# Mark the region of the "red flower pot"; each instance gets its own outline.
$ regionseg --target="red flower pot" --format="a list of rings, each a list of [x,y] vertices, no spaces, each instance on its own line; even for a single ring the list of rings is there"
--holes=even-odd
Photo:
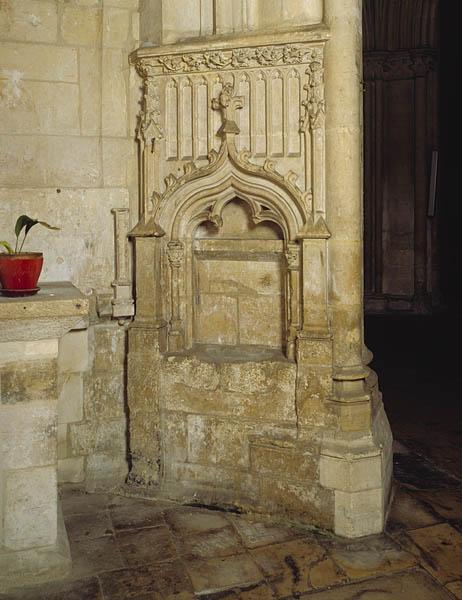
[[[0,253],[0,281],[2,288],[6,291],[38,291],[37,284],[42,269],[43,261],[43,254],[38,252],[29,253],[7,254]]]

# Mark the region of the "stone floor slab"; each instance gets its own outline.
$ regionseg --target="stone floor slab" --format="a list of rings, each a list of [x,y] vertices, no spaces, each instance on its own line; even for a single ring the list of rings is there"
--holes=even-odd
[[[462,600],[462,580],[457,581],[453,582],[447,584],[446,587],[458,600]]]
[[[245,550],[233,528],[229,526],[221,529],[197,534],[180,536],[176,533],[176,544],[180,554],[187,560],[191,560],[199,558],[223,557],[241,553]]]
[[[73,514],[65,517],[65,525],[70,540],[92,539],[114,534],[111,520],[107,511],[98,511],[98,512],[86,514]]]
[[[111,503],[109,506],[109,512],[115,530],[118,531],[148,527],[152,527],[165,524],[162,508],[155,503],[150,503],[147,501],[135,501],[131,504],[127,503],[122,505]]]
[[[443,523],[425,528],[410,531],[406,534],[414,543],[419,561],[437,580],[444,584],[462,578],[462,533],[458,531],[447,523]]]
[[[0,593],[0,600],[95,600],[103,600],[103,598],[98,581],[96,577],[93,577],[69,582],[59,582],[51,584],[47,584],[38,588],[24,589],[6,594]]]
[[[62,511],[64,516],[79,514],[93,514],[98,511],[106,509],[109,500],[109,496],[106,494],[89,494],[79,489],[65,488],[60,490]]]
[[[423,457],[413,453],[409,454],[398,454],[394,455],[394,477],[401,483],[412,489],[421,490],[430,490],[442,488],[449,486],[456,486],[460,483],[455,477],[442,471],[429,461]]]
[[[329,590],[316,593],[302,597],[308,600],[450,600],[451,596],[434,582],[428,575],[420,572],[412,572],[410,573],[400,573],[393,576],[381,577]]]
[[[432,491],[423,491],[418,493],[418,497],[425,502],[438,514],[444,519],[453,520],[462,520],[462,487],[452,488],[445,488]]]
[[[276,600],[276,597],[270,587],[266,584],[259,584],[243,590],[235,590],[228,592],[220,592],[216,594],[211,594],[201,595],[201,600]]]
[[[249,555],[245,553],[236,556],[193,561],[186,563],[186,569],[190,577],[195,593],[201,595],[210,594],[235,588],[241,588],[250,586],[259,583],[263,581],[263,574]]]
[[[187,508],[180,508],[165,512],[165,518],[173,530],[179,534],[184,534],[204,532],[225,528],[229,525],[229,521],[223,513],[216,511],[209,511],[201,509]]]
[[[435,524],[443,520],[437,517],[432,510],[430,510],[411,492],[402,487],[398,487],[395,492],[395,495],[387,524],[387,531],[391,532],[404,529],[415,529]]]
[[[404,570],[416,565],[416,559],[412,554],[404,550],[396,543],[386,536],[373,536],[355,541],[335,541],[330,546],[329,554],[334,561],[345,573],[351,579],[357,579],[368,578],[386,574],[390,572]]]
[[[86,576],[121,568],[125,566],[122,558],[113,536],[107,536],[101,538],[76,541],[70,544],[72,560],[72,576],[76,579]]]
[[[298,539],[284,543],[255,549],[250,551],[251,555],[261,568],[278,597],[287,597],[307,592],[313,588],[310,577],[311,571],[316,568],[325,557],[326,553],[325,549],[315,541],[310,539]],[[326,586],[338,582],[338,577],[334,574],[332,581],[328,581],[328,569],[325,573]],[[321,570],[315,571],[315,580],[322,578]]]
[[[176,557],[176,551],[173,545],[170,530],[165,526],[150,528],[145,528],[120,532],[116,536],[116,542],[120,550],[121,555],[128,566],[135,567],[145,564],[153,563],[172,560]]]
[[[271,526],[270,524],[256,521],[251,521],[243,516],[233,516],[230,519],[240,536],[244,545],[248,548],[255,548],[261,546],[284,542],[301,536],[305,533],[297,528]]]
[[[102,574],[99,577],[105,600],[127,600],[145,598],[151,598],[154,600],[160,600],[159,593],[156,583],[157,568],[152,565],[145,565],[135,569],[124,569]]]

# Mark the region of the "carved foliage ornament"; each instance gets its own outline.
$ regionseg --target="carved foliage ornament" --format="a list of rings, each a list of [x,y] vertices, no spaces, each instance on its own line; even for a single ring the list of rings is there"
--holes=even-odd
[[[323,51],[319,47],[285,44],[287,45],[268,46],[253,48],[243,48],[228,50],[223,50],[186,54],[179,56],[170,55],[157,57],[158,64],[162,65],[164,73],[183,73],[214,70],[245,68],[264,66],[289,65],[307,63],[313,60],[320,59]],[[150,66],[156,65],[151,61]]]
[[[160,101],[157,86],[149,76],[144,79],[144,86],[140,112],[138,116],[138,121],[136,133],[138,140],[144,144],[153,143],[154,140],[163,138],[163,132],[160,123]]]
[[[303,86],[307,94],[307,98],[302,103],[305,109],[305,114],[302,118],[301,123],[302,130],[306,130],[308,124],[311,129],[322,127],[325,113],[324,86],[324,69],[321,61],[312,61],[306,71],[308,78],[308,83]]]
[[[178,241],[172,241],[168,243],[167,250],[167,254],[169,262],[172,268],[178,268],[180,267],[184,257],[184,247],[182,242]]]

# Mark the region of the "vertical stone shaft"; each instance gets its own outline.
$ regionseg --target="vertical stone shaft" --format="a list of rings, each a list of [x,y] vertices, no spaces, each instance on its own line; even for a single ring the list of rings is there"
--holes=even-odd
[[[325,0],[325,21],[330,29],[331,39],[326,45],[325,57],[326,83],[326,170],[329,174],[327,181],[327,220],[332,236],[329,242],[330,261],[330,296],[333,336],[333,354],[335,373],[342,379],[360,379],[364,377],[362,359],[363,337],[362,329],[363,305],[362,227],[363,221],[362,196],[362,89],[361,0]]]
[[[115,281],[120,284],[129,282],[129,267],[127,241],[127,236],[129,228],[128,217],[129,219],[129,210],[126,208],[117,208],[111,210],[115,217],[115,245],[116,249],[115,272]]]

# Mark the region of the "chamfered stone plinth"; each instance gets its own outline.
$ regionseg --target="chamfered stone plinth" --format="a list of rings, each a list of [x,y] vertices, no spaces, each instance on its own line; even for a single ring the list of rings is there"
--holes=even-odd
[[[19,298],[0,297],[0,589],[57,578],[66,574],[71,564],[68,540],[60,510],[57,486],[57,429],[59,340],[68,331],[88,327],[88,300],[70,282],[41,284],[40,292],[34,296]]]

